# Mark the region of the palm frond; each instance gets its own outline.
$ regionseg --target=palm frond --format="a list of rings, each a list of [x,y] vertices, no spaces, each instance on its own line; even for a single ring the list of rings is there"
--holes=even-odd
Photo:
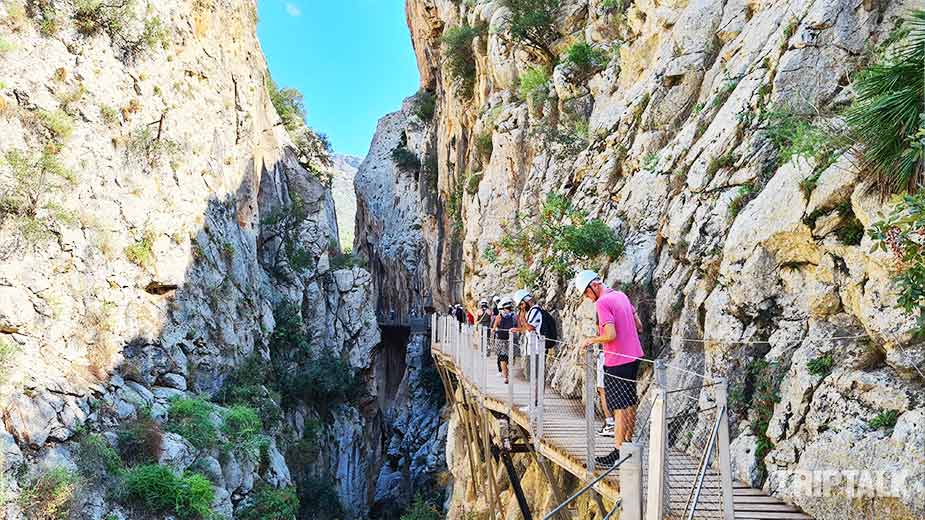
[[[925,148],[917,145],[917,135],[924,124],[925,100],[925,10],[914,10],[905,22],[901,36],[882,56],[880,63],[874,64],[857,75],[853,84],[856,99],[844,115],[855,161],[862,178],[868,181],[870,188],[879,191],[883,196],[903,190],[915,191],[922,184],[925,159]]]

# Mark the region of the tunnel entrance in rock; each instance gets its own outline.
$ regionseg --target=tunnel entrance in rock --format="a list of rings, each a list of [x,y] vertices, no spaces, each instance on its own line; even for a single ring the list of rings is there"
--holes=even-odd
[[[378,365],[380,369],[377,374],[377,394],[380,399],[380,406],[384,409],[395,396],[404,377],[407,366],[406,359],[407,346],[410,336],[410,328],[406,326],[381,326],[381,340],[378,347],[381,361]]]

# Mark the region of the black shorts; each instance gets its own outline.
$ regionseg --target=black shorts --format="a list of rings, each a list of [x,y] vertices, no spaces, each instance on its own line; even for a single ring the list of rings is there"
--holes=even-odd
[[[500,353],[500,351],[497,356],[497,366],[499,374],[502,370],[501,363],[503,362],[507,363],[509,361],[508,354],[507,352]]]
[[[636,360],[630,363],[614,366],[605,366],[604,369],[605,374],[604,379],[605,394],[608,406],[612,410],[622,410],[637,405],[638,401],[636,390],[636,378],[640,361]]]

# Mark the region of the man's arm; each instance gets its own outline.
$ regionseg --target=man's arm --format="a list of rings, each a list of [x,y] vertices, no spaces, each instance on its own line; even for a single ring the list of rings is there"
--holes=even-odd
[[[616,331],[613,323],[608,323],[604,325],[604,330],[602,335],[587,338],[581,342],[581,347],[587,347],[594,344],[601,344],[613,341],[616,337]]]
[[[634,317],[637,330],[637,333],[642,333],[643,329],[643,324],[637,312],[634,309]]]

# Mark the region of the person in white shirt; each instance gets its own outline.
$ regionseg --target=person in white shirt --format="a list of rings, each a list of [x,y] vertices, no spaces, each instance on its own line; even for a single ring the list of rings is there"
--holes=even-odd
[[[524,333],[533,333],[533,341],[532,346],[538,340],[542,326],[543,317],[539,306],[535,303],[531,294],[527,289],[520,289],[514,293],[513,300],[515,305],[523,319],[519,320],[518,327],[512,330],[513,332]],[[536,351],[539,352],[539,345],[535,345]]]

